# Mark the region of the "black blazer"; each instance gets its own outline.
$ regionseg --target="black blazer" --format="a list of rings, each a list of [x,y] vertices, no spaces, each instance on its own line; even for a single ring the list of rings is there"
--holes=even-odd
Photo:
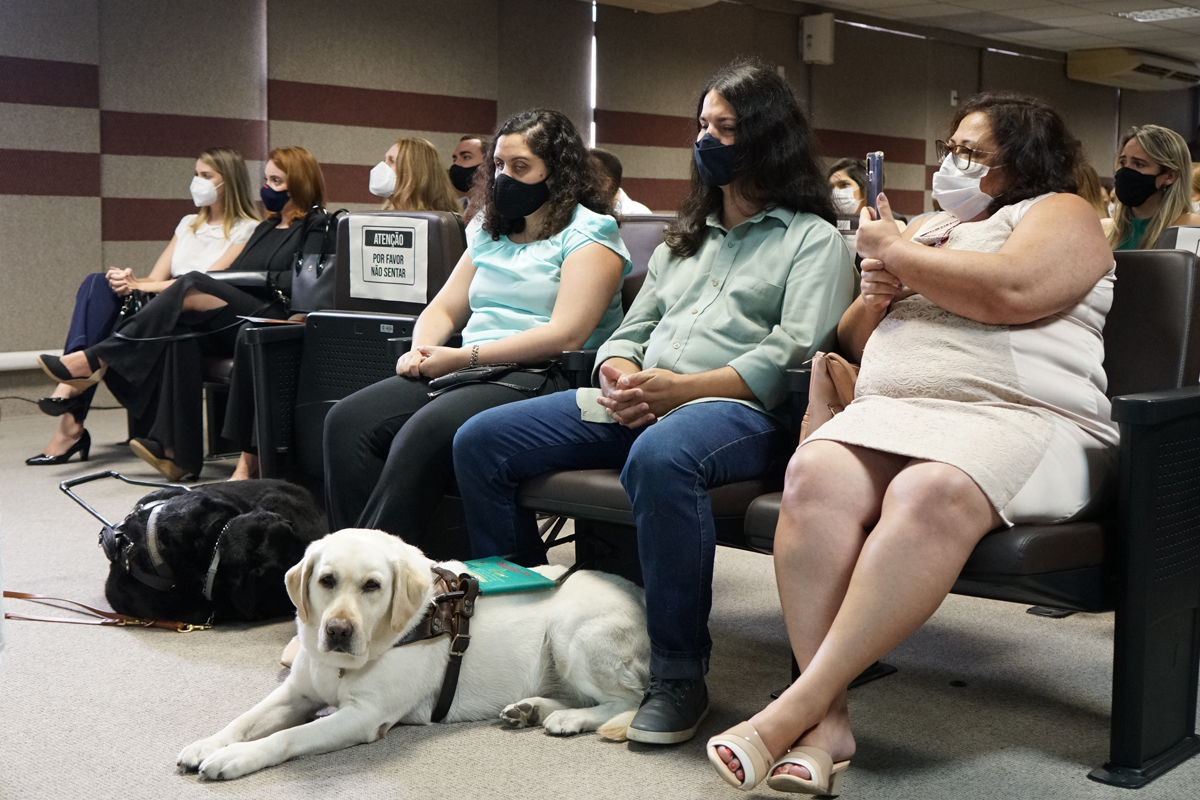
[[[270,286],[289,296],[294,269],[302,254],[319,253],[323,244],[327,217],[322,213],[316,213],[295,221],[286,229],[277,229],[278,219],[267,219],[258,225],[238,257],[229,267],[229,271],[244,271],[267,272]]]

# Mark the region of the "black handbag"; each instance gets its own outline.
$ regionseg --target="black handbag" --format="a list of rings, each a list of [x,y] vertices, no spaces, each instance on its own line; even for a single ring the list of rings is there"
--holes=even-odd
[[[294,314],[331,309],[335,304],[336,221],[341,214],[350,212],[346,209],[341,209],[326,216],[321,231],[321,247],[314,252],[308,252],[308,238],[314,231],[305,231],[306,240],[298,253],[292,276],[290,295],[290,309]],[[322,209],[314,208],[309,214],[324,213]],[[310,225],[307,216],[304,225]]]
[[[550,393],[570,387],[559,363],[554,362],[540,367],[529,367],[516,363],[487,364],[464,368],[431,380],[428,385],[430,398],[436,397],[458,387],[475,384],[489,383],[517,390],[531,397]]]

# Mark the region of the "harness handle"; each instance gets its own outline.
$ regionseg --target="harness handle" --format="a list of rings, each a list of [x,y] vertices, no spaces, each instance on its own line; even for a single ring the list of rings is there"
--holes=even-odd
[[[139,627],[165,629],[183,633],[212,628],[212,620],[200,625],[167,620],[146,620],[117,613],[100,610],[72,600],[36,594],[13,591],[3,591],[3,598],[25,600],[54,608],[79,614],[93,618],[87,620],[53,617],[39,617],[8,613],[3,614],[5,619],[24,621],[35,621],[70,624],[96,625],[112,627]]]

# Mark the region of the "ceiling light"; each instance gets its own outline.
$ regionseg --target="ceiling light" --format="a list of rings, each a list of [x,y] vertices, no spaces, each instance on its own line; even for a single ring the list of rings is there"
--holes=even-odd
[[[1113,15],[1141,22],[1157,22],[1196,17],[1200,17],[1200,10],[1189,7],[1174,7],[1138,11],[1122,12]]]

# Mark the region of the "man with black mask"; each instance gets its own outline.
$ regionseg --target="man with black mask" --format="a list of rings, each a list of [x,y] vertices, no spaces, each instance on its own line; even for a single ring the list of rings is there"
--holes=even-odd
[[[485,137],[468,134],[462,136],[452,155],[452,164],[449,169],[449,176],[463,210],[466,211],[469,203],[467,196],[472,184],[476,170],[483,161],[489,145]]]

